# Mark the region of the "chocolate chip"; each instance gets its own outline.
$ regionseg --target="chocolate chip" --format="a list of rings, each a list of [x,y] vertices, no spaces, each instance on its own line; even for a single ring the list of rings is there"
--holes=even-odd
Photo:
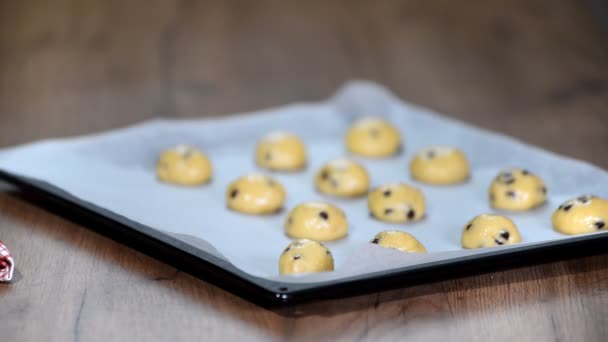
[[[524,169],[524,170],[521,171],[522,175],[528,175],[531,173],[529,171]]]
[[[387,215],[391,214],[394,210],[391,208],[387,208],[384,210],[384,214]]]
[[[494,240],[496,244],[501,245],[502,245],[505,243],[499,240],[496,239]]]
[[[334,179],[333,178],[330,182],[332,187],[334,188],[338,188],[339,182]]]
[[[375,218],[375,217],[374,213],[370,211],[369,214],[369,215],[371,218]]]
[[[588,202],[589,199],[585,196],[581,196],[576,199],[582,203],[584,203]]]
[[[182,159],[189,159],[192,155],[194,152],[194,150],[190,148],[188,148],[182,155]]]
[[[489,196],[490,201],[495,201],[495,196],[492,192]]]
[[[515,180],[514,178],[509,178],[505,180],[504,183],[508,185],[512,184],[516,181]]]
[[[410,209],[407,213],[407,218],[409,219],[413,219],[415,216],[415,211],[412,209]]]
[[[266,161],[270,161],[272,158],[272,156],[270,152],[268,152],[264,155],[266,156],[264,157]]]
[[[501,232],[500,236],[504,239],[507,240],[509,239],[510,235],[508,231],[505,231]]]
[[[433,159],[435,156],[435,152],[433,151],[429,151],[427,152],[427,156],[429,159]]]
[[[301,258],[301,255],[296,255],[292,257],[294,258],[292,259],[297,260]]]
[[[389,189],[390,190],[386,190],[383,192],[383,196],[386,197],[390,197],[392,193],[393,192]]]
[[[287,247],[284,251],[283,253],[285,253],[289,251],[290,249],[290,247]]]
[[[237,197],[239,192],[238,189],[233,189],[230,194],[231,199],[232,198],[236,198]]]
[[[572,207],[573,206],[572,204],[568,204],[568,205],[563,206],[563,210],[565,211],[569,211]]]
[[[605,223],[602,221],[596,221],[598,222],[594,222],[596,223],[594,224],[597,229],[601,229],[605,227]]]
[[[328,171],[324,171],[321,173],[321,177],[323,180],[327,180],[329,177],[329,173]]]
[[[329,255],[331,255],[331,252],[328,250],[326,250],[326,254]]]
[[[469,223],[466,227],[465,229],[468,230],[472,227],[472,223]]]
[[[323,211],[322,210],[319,214],[320,217],[325,220],[328,220],[329,216],[327,212]]]
[[[508,197],[512,197],[512,198],[516,197],[516,193],[514,191],[508,190],[510,191],[506,191],[506,196]]]
[[[542,186],[539,190],[544,194],[548,193],[547,192],[547,188],[543,186],[543,188]]]
[[[371,242],[371,243],[376,244],[378,244],[380,240],[378,238],[374,238]]]

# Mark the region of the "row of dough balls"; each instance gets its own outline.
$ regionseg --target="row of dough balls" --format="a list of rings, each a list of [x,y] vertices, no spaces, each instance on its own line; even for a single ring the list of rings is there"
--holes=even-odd
[[[299,239],[290,243],[285,249],[279,258],[279,273],[285,275],[289,274],[308,273],[325,272],[334,270],[334,262],[331,251],[327,247],[320,243],[309,239]],[[375,236],[370,242],[379,246],[409,253],[426,253],[425,247],[415,238],[410,234],[399,231],[382,231]]]
[[[466,157],[460,150],[448,147],[435,146],[421,150],[412,161],[410,166],[414,179],[431,184],[452,184],[466,181],[469,176],[469,167]],[[392,156],[401,151],[402,139],[398,130],[387,121],[376,118],[365,118],[357,121],[350,127],[345,137],[346,149],[353,154],[370,158],[380,158]],[[203,152],[185,144],[163,152],[157,164],[158,178],[165,182],[182,185],[200,185],[209,182],[213,173],[211,162]],[[256,146],[255,159],[258,166],[272,171],[293,172],[302,170],[307,166],[308,160],[306,146],[298,136],[286,132],[272,132],[261,139]],[[358,196],[367,190],[368,177],[365,172],[359,172],[355,166],[350,176],[348,171],[346,177],[355,178],[353,188],[342,189],[335,184],[336,179],[332,177],[333,183],[328,184],[326,192],[344,196]],[[341,172],[340,162],[327,166],[337,172]],[[332,185],[338,189],[332,189]]]
[[[561,232],[568,234],[591,233],[599,230],[606,229],[606,219],[608,215],[608,200],[589,195],[584,195],[567,201],[558,207],[552,217],[554,227]],[[518,228],[508,217],[494,214],[482,214],[473,218],[463,227],[461,241],[462,246],[468,249],[492,247],[515,244],[522,241]],[[334,261],[330,250],[319,242],[308,239],[299,239],[290,243],[279,258],[279,273],[284,275],[302,273],[328,272],[334,270]],[[370,242],[379,246],[408,253],[426,253],[425,247],[411,234],[400,231],[381,231]],[[288,235],[297,237],[292,227],[297,221],[290,216],[286,225]],[[342,225],[346,222],[340,214],[337,221]],[[326,221],[329,217],[325,215],[321,218]],[[310,213],[306,213],[310,221],[311,219]]]
[[[546,201],[547,189],[542,179],[523,169],[513,169],[499,174],[490,185],[489,192],[490,202],[493,208],[512,210],[526,210],[539,206]],[[211,162],[203,152],[191,146],[180,145],[163,152],[157,163],[157,176],[161,181],[181,185],[198,185],[210,181],[212,170]],[[463,153],[457,149],[445,147],[435,147],[423,150],[412,161],[411,166],[413,178],[430,183],[448,184],[448,180],[452,182],[460,182],[468,179],[469,169],[467,161]],[[360,163],[344,158],[328,161],[315,175],[315,186],[320,192],[331,196],[344,197],[357,197],[367,194],[370,186],[370,177],[367,171]],[[424,201],[421,194],[415,189],[403,188],[394,195],[403,203],[407,197],[413,197],[411,205],[415,206],[419,201],[424,208]],[[390,211],[397,208],[386,208],[387,212],[383,214],[372,211],[375,216],[393,222],[406,221]],[[261,156],[268,155],[267,147],[258,148]],[[262,162],[275,159],[267,157],[260,157]],[[408,216],[409,220],[416,218]]]

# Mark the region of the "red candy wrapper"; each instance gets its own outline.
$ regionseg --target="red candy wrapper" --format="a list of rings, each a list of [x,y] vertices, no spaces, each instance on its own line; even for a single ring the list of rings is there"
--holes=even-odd
[[[14,268],[14,261],[12,255],[0,240],[0,282],[9,282],[12,280]]]

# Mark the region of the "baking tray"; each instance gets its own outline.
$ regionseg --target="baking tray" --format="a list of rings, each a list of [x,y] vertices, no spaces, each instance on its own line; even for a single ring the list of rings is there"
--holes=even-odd
[[[0,170],[0,178],[35,196],[30,198],[40,205],[69,218],[83,225],[174,266],[259,305],[266,307],[277,307],[318,300],[344,297],[412,285],[466,275],[476,274],[508,267],[525,266],[555,260],[604,252],[608,234],[600,233],[518,245],[507,248],[486,249],[483,253],[458,256],[351,276],[340,277],[336,279],[294,282],[286,278],[260,277],[245,271],[229,262],[219,254],[183,241],[174,235],[147,226],[75,196],[50,183],[4,170]],[[372,92],[372,97],[358,101],[376,101],[380,98],[397,101],[394,97],[377,85],[366,83],[354,83],[342,89],[334,99],[351,110],[359,104],[347,102],[356,94],[358,98]],[[587,164],[549,155],[582,168],[586,172],[604,172]],[[549,153],[536,150],[532,153]],[[435,115],[430,112],[422,115]],[[522,147],[514,145],[514,149]],[[494,133],[482,132],[490,135]]]

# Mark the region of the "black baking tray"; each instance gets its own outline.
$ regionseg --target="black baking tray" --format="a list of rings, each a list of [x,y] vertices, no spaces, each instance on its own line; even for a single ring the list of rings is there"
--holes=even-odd
[[[240,270],[227,261],[183,243],[169,235],[110,212],[104,209],[78,199],[62,190],[44,182],[0,171],[0,179],[14,185],[25,194],[24,198],[43,208],[58,214],[85,227],[155,258],[265,308],[277,309],[314,301],[342,298],[482,273],[516,267],[525,266],[608,252],[608,234],[597,234],[577,236],[566,239],[491,251],[482,255],[474,255],[427,263],[330,281],[311,283],[284,283],[256,277]]]

